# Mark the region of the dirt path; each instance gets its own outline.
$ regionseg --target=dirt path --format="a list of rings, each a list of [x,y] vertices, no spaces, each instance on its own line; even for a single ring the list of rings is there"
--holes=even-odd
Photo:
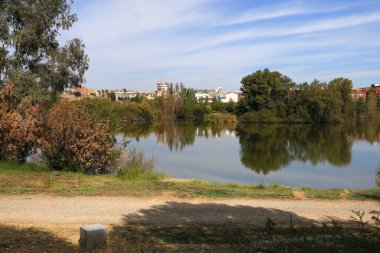
[[[106,197],[56,197],[39,195],[37,196],[0,196],[0,223],[5,224],[32,225],[64,225],[94,223],[111,224],[134,223],[156,223],[170,224],[193,223],[204,223],[211,224],[232,222],[237,223],[264,223],[268,216],[280,223],[288,223],[290,214],[295,222],[304,223],[333,219],[347,222],[352,214],[350,210],[363,210],[367,213],[371,210],[380,210],[380,203],[372,201],[343,201],[309,200],[248,199],[209,200],[201,199],[188,200],[172,198],[165,199],[164,197],[156,198]]]
[[[322,221],[338,220],[343,225],[348,222],[352,214],[350,210],[363,210],[367,213],[371,210],[380,210],[380,202],[368,201],[343,201],[264,199],[236,199],[214,200],[197,199],[189,200],[175,198],[168,196],[163,196],[159,198],[105,197],[55,197],[42,195],[32,196],[0,196],[0,251],[11,252],[57,252],[58,247],[63,252],[77,252],[80,226],[84,224],[99,223],[106,225],[110,231],[118,227],[122,228],[131,224],[153,224],[158,226],[196,224],[208,225],[219,224],[253,224],[263,227],[269,217],[278,224],[289,226],[290,215],[294,224],[304,224],[308,225]]]

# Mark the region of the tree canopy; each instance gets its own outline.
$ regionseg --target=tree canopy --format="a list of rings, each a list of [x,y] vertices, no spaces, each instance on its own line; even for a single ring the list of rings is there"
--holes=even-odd
[[[12,82],[17,94],[24,97],[34,92],[59,92],[69,87],[76,87],[81,85],[84,81],[84,74],[88,67],[88,57],[84,51],[84,44],[77,38],[67,42],[64,46],[59,45],[58,38],[60,31],[69,29],[77,19],[76,15],[71,13],[71,8],[72,0],[0,0],[0,87]]]
[[[241,90],[245,99],[245,109],[248,111],[252,110],[257,111],[265,109],[272,110],[280,116],[285,116],[286,105],[286,99],[289,94],[289,90],[295,86],[295,84],[289,77],[285,76],[279,72],[275,71],[273,72],[268,69],[259,70],[254,73],[247,76],[243,78],[241,82],[242,84]]]
[[[351,97],[352,81],[345,78],[336,78],[327,83],[322,82],[315,80],[309,84],[307,83],[296,84],[288,77],[276,71],[271,71],[267,69],[257,71],[243,78],[241,90],[243,94],[243,98],[238,107],[238,112],[245,113],[241,119],[244,121],[255,122],[276,122],[280,121],[291,122],[341,122],[346,119],[353,118],[357,112],[363,109],[356,109],[357,106]],[[375,112],[376,106],[372,106]],[[360,103],[359,106],[364,107]]]

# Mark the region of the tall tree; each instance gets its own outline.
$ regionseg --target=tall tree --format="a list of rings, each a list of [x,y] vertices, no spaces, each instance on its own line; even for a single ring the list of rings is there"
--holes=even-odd
[[[369,92],[368,93],[366,99],[366,107],[367,115],[371,117],[377,116],[377,104],[378,100],[376,96],[375,92],[371,91]]]
[[[338,91],[339,95],[339,100],[340,98],[342,103],[341,112],[342,114],[347,115],[353,116],[354,108],[354,104],[353,100],[351,96],[352,86],[353,88],[352,82],[351,80],[344,78],[336,78],[329,82],[329,86],[333,87]]]
[[[280,117],[284,117],[286,109],[286,101],[290,91],[296,84],[288,77],[276,71],[271,72],[268,68],[263,70],[259,70],[254,73],[247,76],[243,78],[241,82],[242,84],[241,90],[243,94],[245,102],[246,108],[248,111],[251,110],[258,111],[264,109],[274,110],[275,114]]]
[[[70,9],[73,0],[2,0],[0,2],[0,88],[8,83],[13,83],[15,90],[19,96],[23,97],[28,95],[33,92],[59,92],[69,87],[76,87],[81,85],[84,81],[84,74],[88,67],[88,58],[84,51],[84,45],[78,38],[67,42],[63,47],[59,45],[58,38],[60,31],[69,29],[77,19],[76,15],[71,13]]]

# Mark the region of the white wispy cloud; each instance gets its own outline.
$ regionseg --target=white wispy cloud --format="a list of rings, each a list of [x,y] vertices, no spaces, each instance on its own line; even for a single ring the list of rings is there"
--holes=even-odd
[[[294,79],[313,80],[318,72],[323,77],[329,77],[326,68],[330,71],[332,67],[336,67],[336,73],[349,73],[359,80],[361,76],[352,74],[352,66],[347,66],[349,57],[362,62],[361,57],[368,56],[367,62],[372,60],[372,65],[380,67],[380,39],[377,35],[379,30],[375,28],[380,22],[380,10],[375,8],[357,12],[351,10],[349,4],[336,6],[330,9],[325,6],[319,8],[304,1],[297,1],[293,4],[278,6],[271,12],[262,10],[271,8],[265,6],[260,9],[251,9],[242,13],[229,13],[219,8],[211,8],[218,2],[214,0],[164,0],[160,1],[142,0],[106,0],[92,2],[79,9],[79,21],[71,31],[62,35],[62,40],[78,36],[85,42],[91,61],[90,69],[87,75],[88,84],[96,88],[108,87],[117,88],[152,89],[158,80],[179,81],[194,87],[226,85],[226,89],[237,89],[242,76],[263,67],[273,67],[283,71],[289,71],[289,75],[294,75]],[[293,17],[318,12],[327,14],[304,19]],[[255,23],[245,23],[262,19],[259,25]],[[274,21],[281,16],[281,22]],[[365,70],[358,68],[358,73]],[[331,14],[332,10],[338,13]]]

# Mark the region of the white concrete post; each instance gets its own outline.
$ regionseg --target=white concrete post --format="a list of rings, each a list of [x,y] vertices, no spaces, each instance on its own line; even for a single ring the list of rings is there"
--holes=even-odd
[[[107,231],[105,226],[98,224],[93,224],[89,225],[81,226],[80,231],[80,236],[79,243],[81,250],[90,250],[101,249],[106,248],[107,244]]]

